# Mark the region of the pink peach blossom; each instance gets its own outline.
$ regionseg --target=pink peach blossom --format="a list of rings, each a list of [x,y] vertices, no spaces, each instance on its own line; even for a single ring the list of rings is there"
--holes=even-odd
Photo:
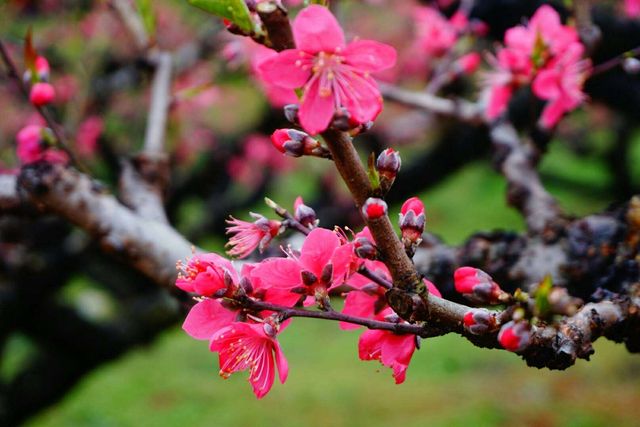
[[[211,296],[219,290],[226,289],[230,282],[234,283],[237,282],[237,273],[230,262],[226,259],[214,253],[208,253],[204,254],[195,254],[186,263],[178,262],[179,273],[176,282],[176,286],[186,292],[195,293],[202,296]]]
[[[343,32],[333,15],[323,6],[311,5],[300,12],[292,25],[297,48],[283,51],[263,62],[259,67],[263,78],[285,89],[303,88],[299,117],[302,127],[313,136],[328,127],[335,113],[343,107],[347,110],[351,119],[359,123],[363,123],[374,120],[382,109],[382,99],[376,83],[370,74],[390,68],[395,64],[396,56],[395,49],[388,45],[369,40],[356,40],[346,45]]]
[[[275,371],[277,366],[280,382],[285,383],[288,373],[288,363],[276,338],[278,331],[278,326],[268,322],[264,323],[252,324],[239,322],[235,322],[219,330],[212,336],[210,347],[211,351],[219,353],[220,376],[227,379],[232,373],[244,370],[250,369],[249,381],[257,398],[262,398],[268,393],[272,386],[275,378]]]

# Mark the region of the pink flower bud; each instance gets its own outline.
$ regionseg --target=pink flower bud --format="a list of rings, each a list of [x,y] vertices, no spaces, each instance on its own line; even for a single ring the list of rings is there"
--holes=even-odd
[[[42,56],[38,56],[35,60],[35,69],[37,73],[39,81],[43,81],[45,82],[49,80],[50,69],[48,61]]]
[[[424,205],[418,197],[412,197],[404,202],[401,208],[401,215],[407,215],[409,211],[413,211],[416,216],[424,213]]]
[[[297,197],[294,203],[294,218],[303,225],[307,227],[315,227],[318,223],[315,211],[310,207],[304,204],[302,197]]]
[[[455,290],[466,297],[480,303],[488,303],[493,304],[499,302],[500,295],[503,293],[498,284],[494,282],[492,278],[482,270],[471,267],[461,267],[456,270],[454,274]]]
[[[496,325],[496,319],[494,314],[487,310],[483,309],[472,309],[467,312],[464,317],[463,322],[466,328],[473,334],[480,335],[488,332],[494,329]]]
[[[299,157],[303,155],[319,155],[322,151],[326,150],[321,146],[319,142],[304,132],[293,129],[278,129],[271,135],[271,140],[275,148],[283,153],[293,157]]]
[[[529,323],[525,321],[514,322],[516,321],[511,321],[503,325],[498,335],[498,341],[506,350],[514,352],[519,352],[525,349],[529,345],[531,338],[531,327]]]
[[[377,198],[369,197],[365,202],[362,208],[362,214],[366,220],[371,220],[379,218],[387,214],[388,207],[385,201],[381,199]]]
[[[401,167],[401,159],[399,153],[391,148],[387,148],[387,149],[381,152],[376,161],[376,168],[382,177],[383,176],[387,178],[387,179],[394,180]]]
[[[43,106],[48,104],[52,102],[55,97],[55,90],[51,84],[42,82],[38,82],[33,85],[30,92],[30,101],[33,105],[38,106]]]
[[[16,136],[17,144],[16,154],[19,160],[22,164],[28,164],[40,160],[45,149],[46,148],[42,137],[43,130],[42,126],[34,125],[30,125],[21,129]]]
[[[481,62],[481,57],[479,53],[475,52],[471,52],[459,58],[456,62],[456,66],[458,70],[462,73],[468,75],[473,74],[478,68]]]
[[[399,225],[402,232],[403,241],[410,244],[413,243],[418,244],[424,230],[426,220],[424,212],[424,205],[416,196],[409,199],[402,205],[400,214]]]

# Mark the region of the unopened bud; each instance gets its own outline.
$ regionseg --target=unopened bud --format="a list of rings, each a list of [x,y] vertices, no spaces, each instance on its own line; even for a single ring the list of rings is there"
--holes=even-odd
[[[359,258],[374,260],[377,259],[377,249],[369,239],[365,237],[360,237],[355,239],[354,244],[354,250],[356,254]]]
[[[461,57],[456,61],[455,66],[458,72],[464,74],[469,75],[474,73],[478,68],[481,62],[481,57],[479,53],[475,52],[471,52]]]
[[[385,201],[379,198],[369,197],[365,202],[362,208],[362,213],[366,221],[379,218],[387,214],[388,207]]]
[[[494,313],[484,309],[471,309],[464,315],[463,322],[465,326],[472,334],[481,335],[493,330],[496,326],[496,318]]]
[[[479,269],[471,267],[461,267],[456,270],[454,274],[454,282],[456,291],[462,294],[469,299],[475,302],[480,303],[494,304],[499,303],[501,298],[504,293],[488,274]]]
[[[290,123],[295,124],[299,124],[298,118],[299,108],[300,108],[298,104],[289,104],[285,106],[284,105],[283,109],[285,117]]]
[[[386,193],[391,187],[401,167],[401,159],[399,153],[391,148],[388,148],[381,152],[376,161],[376,168],[380,177],[380,185],[383,192]]]
[[[531,338],[531,327],[529,323],[525,321],[511,321],[503,325],[498,335],[498,341],[506,350],[514,352],[519,352],[525,349],[529,345]]]
[[[640,73],[640,59],[633,57],[628,57],[623,60],[622,66],[624,70],[626,73],[634,75]]]
[[[310,207],[306,205],[301,197],[297,197],[294,203],[294,218],[304,226],[311,228],[315,227],[319,222],[316,215],[315,211]]]
[[[35,68],[39,81],[46,82],[49,80],[50,69],[48,61],[43,56],[38,56],[35,60]]]
[[[48,104],[52,102],[55,97],[55,91],[52,85],[48,83],[42,82],[38,82],[33,85],[31,89],[29,98],[31,103],[36,106],[40,107]]]
[[[303,155],[309,155],[319,157],[330,157],[328,150],[320,144],[321,143],[304,132],[293,129],[278,129],[272,134],[271,139],[272,143],[276,149],[285,154],[294,157],[299,157]]]
[[[407,252],[412,256],[417,247],[421,242],[426,220],[424,210],[424,206],[418,197],[412,197],[403,203],[399,217],[399,225],[401,230],[403,243]]]

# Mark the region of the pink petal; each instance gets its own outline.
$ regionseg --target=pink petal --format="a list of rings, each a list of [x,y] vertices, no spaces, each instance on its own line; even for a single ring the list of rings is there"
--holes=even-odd
[[[362,123],[375,119],[382,109],[382,98],[375,82],[371,77],[366,77],[362,75],[354,73],[347,75],[344,72],[341,79],[337,79],[335,83],[341,87],[341,97],[342,106],[346,107],[349,112],[355,121]]]
[[[539,98],[548,100],[558,98],[561,94],[559,85],[561,76],[556,70],[548,69],[539,72],[532,84],[532,91]]]
[[[325,130],[328,126],[335,112],[334,97],[330,94],[325,94],[321,95],[319,89],[319,79],[315,78],[305,89],[299,112],[299,118],[301,126],[311,135],[315,135]]]
[[[270,390],[273,384],[275,377],[275,370],[274,359],[271,350],[270,342],[266,340],[255,350],[258,352],[256,366],[251,369],[249,380],[252,386],[254,393],[259,400],[266,395]]]
[[[297,48],[312,53],[323,51],[328,52],[332,52],[337,48],[345,45],[344,34],[338,22],[328,9],[324,7],[316,5],[310,5],[299,13],[293,24],[293,32]]]
[[[310,232],[306,238],[301,250],[299,261],[302,268],[309,270],[318,276],[320,276],[324,268],[330,261],[335,250],[341,245],[338,237],[333,231],[321,228],[316,228]]]
[[[351,263],[355,255],[353,251],[353,245],[349,244],[345,244],[337,248],[333,253],[331,258],[331,262],[333,266],[333,278],[331,288],[341,285],[350,273],[350,269]]]
[[[396,61],[397,55],[395,48],[389,45],[370,40],[357,40],[348,44],[343,54],[347,63],[353,66],[358,70],[371,72],[380,71],[393,67]]]
[[[193,338],[203,340],[209,340],[215,332],[233,322],[236,315],[235,313],[222,307],[219,301],[208,299],[199,302],[191,308],[182,326],[183,330]]]
[[[505,112],[508,106],[513,91],[510,86],[494,86],[490,88],[489,99],[486,112],[487,118],[491,120],[495,119]]]
[[[399,335],[387,332],[382,343],[382,347],[381,352],[382,356],[381,361],[383,364],[392,368],[396,384],[399,384],[405,381],[406,372],[412,356],[415,350],[415,337],[412,335]]]
[[[542,126],[548,129],[552,128],[559,122],[562,117],[568,110],[565,106],[562,97],[554,100],[549,101],[543,110],[540,120]]]
[[[257,76],[259,79],[269,85],[275,85],[287,89],[295,89],[303,86],[309,79],[311,75],[311,69],[309,65],[305,67],[306,61],[302,61],[306,55],[302,51],[295,49],[291,49],[280,52],[275,56],[268,58],[257,66],[258,71]]]
[[[288,376],[288,362],[282,351],[280,346],[278,342],[274,340],[275,361],[278,371],[280,383],[284,384]]]
[[[373,318],[374,314],[374,307],[377,297],[369,295],[364,292],[358,291],[352,291],[347,294],[342,312],[343,314],[366,318]],[[340,322],[339,325],[342,330],[352,330],[361,327],[360,325],[344,322]]]
[[[289,289],[297,286],[301,284],[301,277],[300,279],[301,268],[295,260],[287,258],[272,258],[264,261],[257,265],[251,272],[251,277],[256,277],[265,289],[273,288],[278,289]]]

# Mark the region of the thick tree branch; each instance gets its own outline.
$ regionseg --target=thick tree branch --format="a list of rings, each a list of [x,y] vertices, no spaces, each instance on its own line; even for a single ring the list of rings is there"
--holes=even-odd
[[[18,189],[23,191],[30,201],[40,208],[53,212],[73,223],[97,239],[106,251],[121,256],[131,265],[162,286],[172,289],[176,276],[175,262],[191,255],[193,246],[170,226],[161,222],[147,219],[138,215],[118,202],[116,198],[103,190],[99,184],[78,171],[61,166],[38,163],[23,168],[18,179]]]
[[[541,182],[535,167],[539,158],[539,154],[534,146],[521,141],[514,127],[507,122],[493,125],[490,131],[490,135],[493,142],[497,166],[508,181],[508,202],[520,211],[524,217],[529,231],[535,234],[542,234],[553,231],[560,219],[560,210],[556,201],[546,190]]]

